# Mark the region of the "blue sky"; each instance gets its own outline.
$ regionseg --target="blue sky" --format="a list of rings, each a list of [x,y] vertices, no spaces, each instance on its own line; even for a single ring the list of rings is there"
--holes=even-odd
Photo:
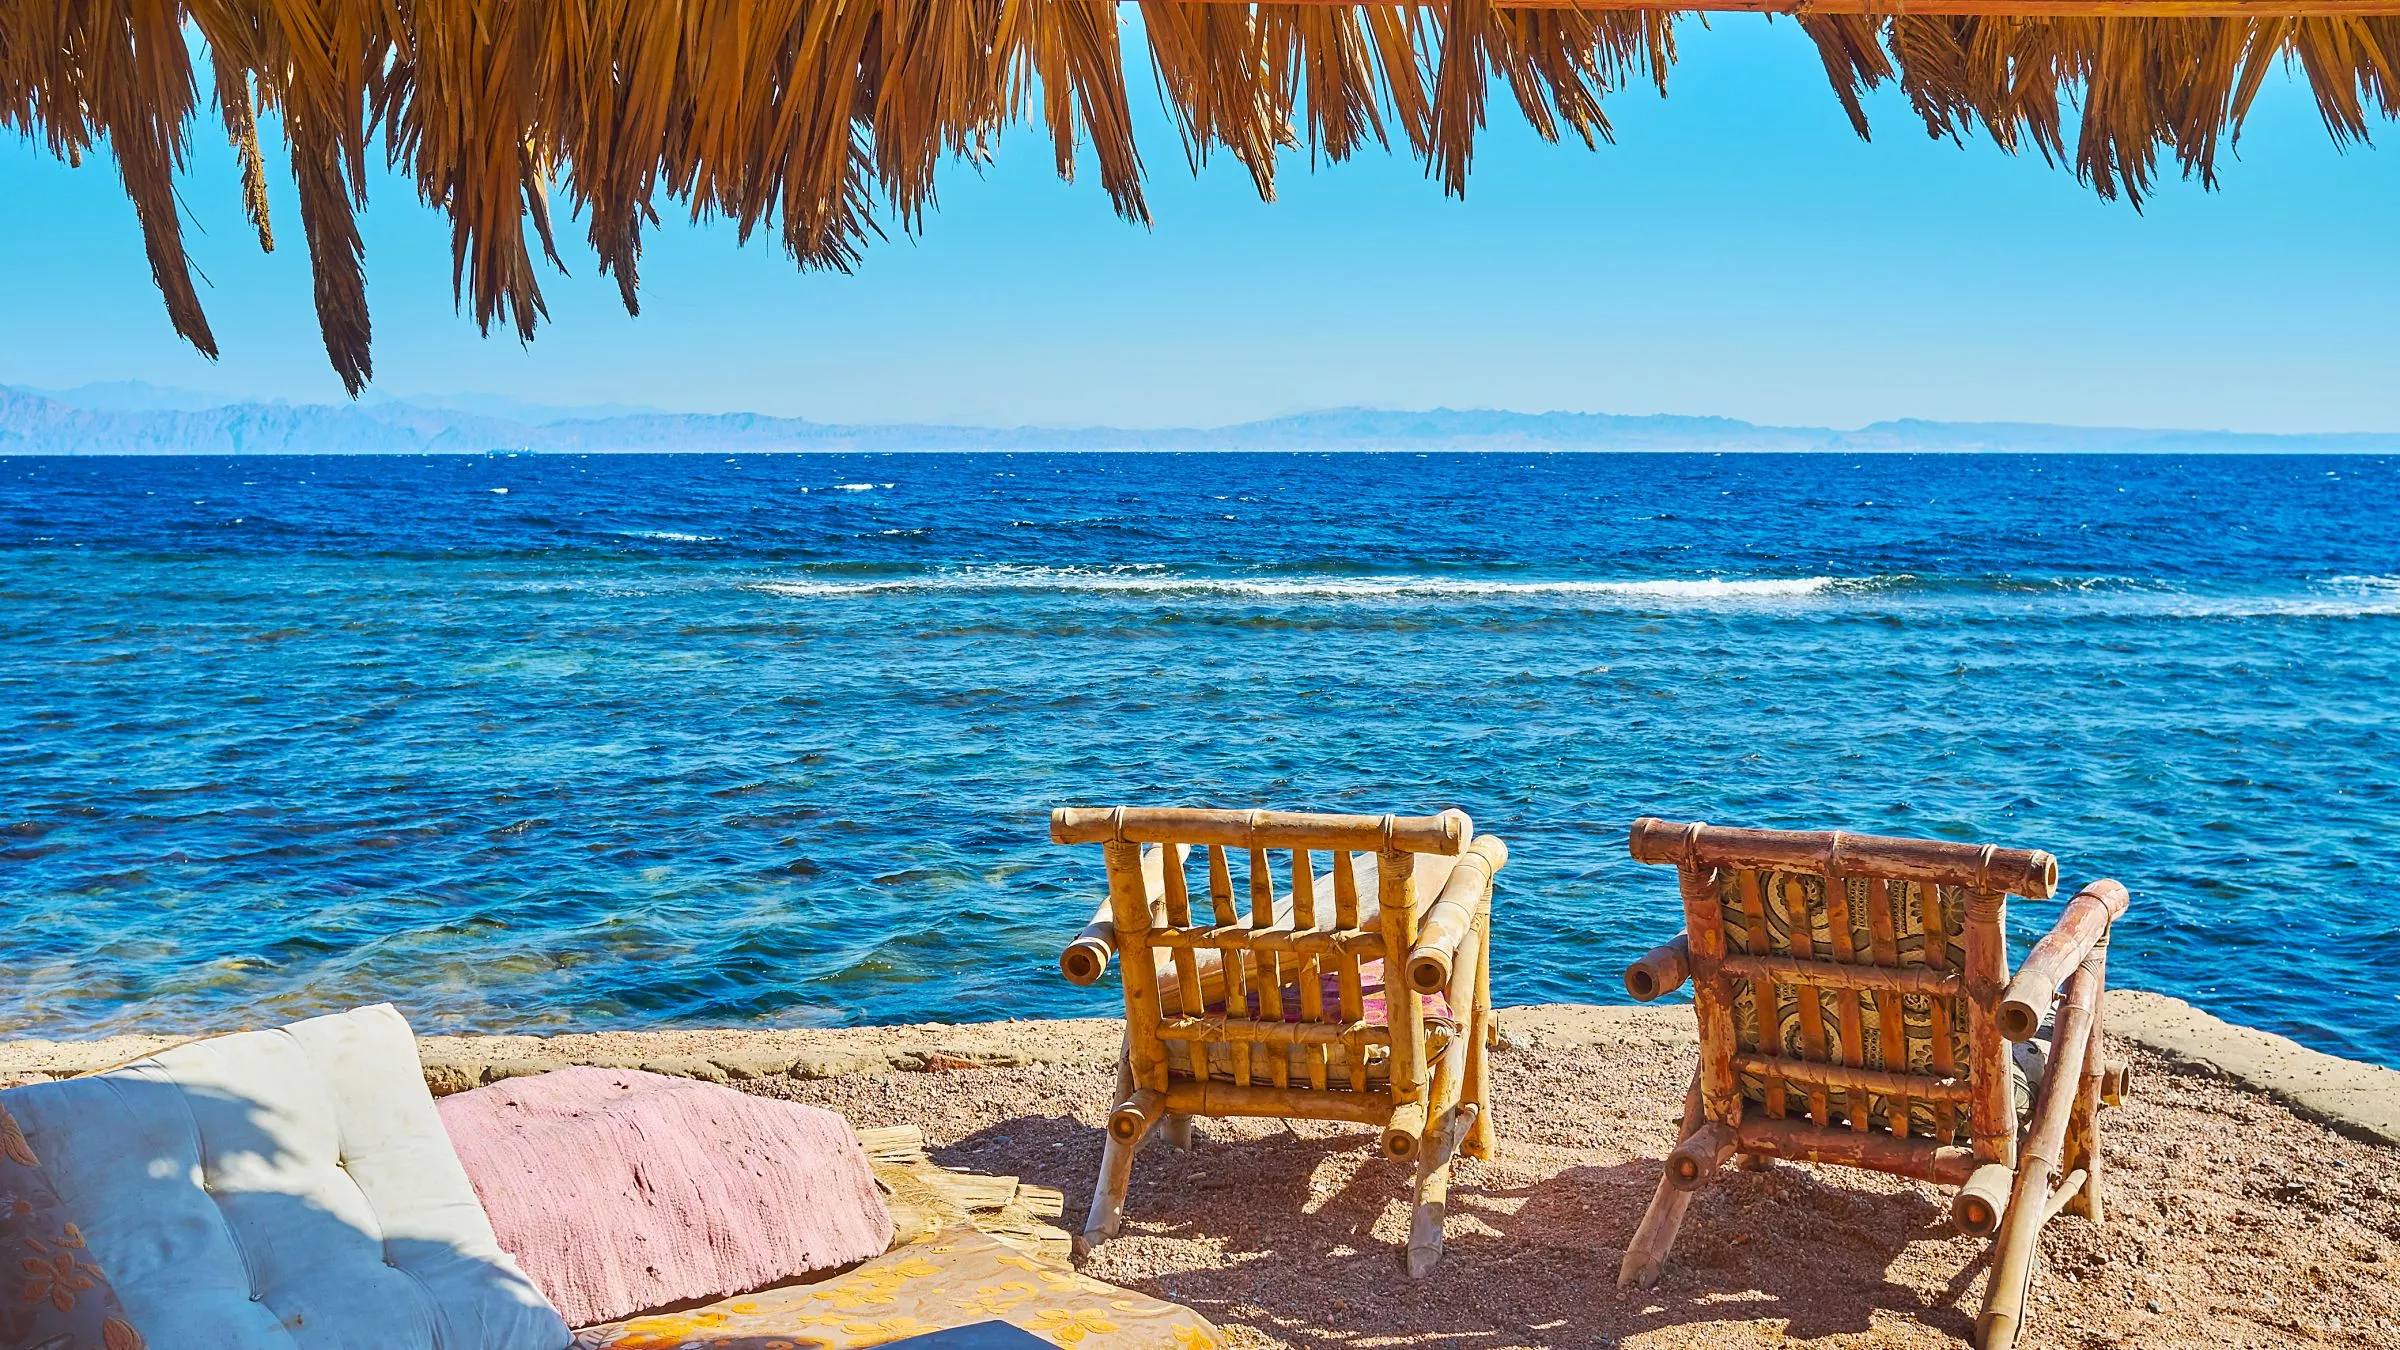
[[[446,224],[390,177],[376,183],[365,226],[380,394],[491,393],[536,403],[759,411],[827,420],[1150,425],[1212,424],[1340,405],[1694,413],[1837,427],[1902,416],[2283,431],[2400,429],[2391,317],[2400,311],[2400,158],[2387,148],[2334,148],[2300,85],[2280,80],[2267,91],[2215,194],[2175,182],[2137,215],[2035,159],[1929,140],[1895,92],[1870,103],[1877,140],[1857,141],[1796,26],[1733,14],[1683,26],[1668,98],[1636,86],[1611,98],[1615,146],[1544,146],[1500,99],[1465,202],[1446,199],[1407,156],[1375,155],[1312,173],[1295,158],[1274,204],[1260,204],[1229,159],[1194,179],[1154,106],[1142,126],[1156,228],[1117,222],[1095,182],[1058,183],[1043,133],[1017,132],[983,174],[955,166],[922,235],[873,247],[857,275],[800,274],[770,240],[737,249],[729,227],[668,222],[645,251],[642,318],[627,317],[580,247],[544,286],[554,320],[527,348],[505,333],[485,340],[452,306]],[[342,396],[316,335],[294,201],[277,185],[278,253],[262,258],[241,219],[236,172],[210,121],[184,193],[222,362],[208,363],[173,338],[147,275],[132,215],[106,163],[70,171],[27,142],[0,140],[0,383],[56,388],[123,378],[239,396],[327,402]]]

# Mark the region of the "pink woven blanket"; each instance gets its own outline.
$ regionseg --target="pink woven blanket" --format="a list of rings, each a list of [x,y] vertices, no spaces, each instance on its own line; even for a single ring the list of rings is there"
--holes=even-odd
[[[690,1300],[718,1298],[878,1255],[890,1244],[894,1229],[859,1144],[843,1117],[818,1108],[754,1097],[721,1086],[633,1071],[571,1068],[447,1096],[437,1103],[443,1123],[500,1240],[573,1327],[603,1322]]]

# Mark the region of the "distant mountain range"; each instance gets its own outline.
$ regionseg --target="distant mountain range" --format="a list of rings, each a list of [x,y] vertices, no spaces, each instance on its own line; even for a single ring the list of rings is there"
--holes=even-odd
[[[1321,450],[1420,451],[1979,451],[2125,453],[2400,453],[2400,433],[2274,434],[1908,420],[1880,422],[1854,430],[1762,425],[1728,418],[1434,409],[1422,412],[1337,409],[1219,427],[1169,429],[985,427],[926,424],[834,424],[753,414],[676,414],[637,410],[545,408],[494,396],[455,396],[473,409],[419,400],[326,405],[212,402],[206,395],[123,382],[49,394],[0,386],[0,455],[401,453],[1156,450],[1160,451]]]

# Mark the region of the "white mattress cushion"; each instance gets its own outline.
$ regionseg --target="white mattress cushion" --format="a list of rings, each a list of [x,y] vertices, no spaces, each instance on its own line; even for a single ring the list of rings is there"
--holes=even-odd
[[[438,1119],[407,1022],[389,1004],[184,1045],[105,1074],[9,1089],[4,1097],[135,1326],[154,1350],[559,1350],[571,1339],[561,1318],[499,1244]]]

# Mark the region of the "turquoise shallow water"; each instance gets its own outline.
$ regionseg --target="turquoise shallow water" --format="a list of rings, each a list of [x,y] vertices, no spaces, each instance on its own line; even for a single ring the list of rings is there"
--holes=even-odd
[[[1106,1012],[1113,994],[1064,986],[1050,964],[1098,892],[1098,853],[1047,844],[1050,805],[1123,801],[1384,810],[1462,806],[1514,847],[1498,918],[1496,992],[1505,1001],[1621,999],[1621,964],[1677,927],[1673,879],[1624,856],[1624,828],[1638,814],[1914,834],[2050,848],[2070,882],[2113,873],[2136,891],[2111,974],[2342,1054],[2400,1064],[2400,477],[2400,462],[2372,458],[1021,456],[0,460],[0,962],[0,1030],[76,1035],[153,1023],[224,1028],[388,996],[427,1029],[944,1019]],[[2020,945],[2055,908],[2015,906]]]

